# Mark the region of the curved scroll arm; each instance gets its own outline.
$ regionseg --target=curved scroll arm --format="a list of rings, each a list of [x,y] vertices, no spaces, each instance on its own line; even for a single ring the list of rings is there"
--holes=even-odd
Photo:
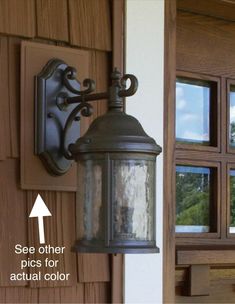
[[[93,109],[92,105],[86,102],[81,102],[77,107],[76,106],[70,114],[65,124],[65,126],[62,133],[62,144],[63,154],[66,159],[68,159],[72,160],[73,158],[71,154],[72,153],[69,153],[68,149],[65,145],[65,141],[67,133],[71,126],[74,120],[75,121],[79,121],[80,119],[81,118],[76,115],[80,112],[81,112],[81,115],[87,117],[91,116]]]
[[[131,96],[135,94],[138,88],[138,81],[136,77],[134,75],[130,74],[126,74],[121,78],[120,83],[123,88],[126,88],[126,84],[128,79],[130,80],[130,85],[128,89],[121,90],[119,91],[119,95],[120,97],[124,97]]]
[[[73,67],[68,66],[64,71],[64,77],[63,79],[65,87],[71,92],[75,94],[82,95],[89,94],[95,90],[95,81],[91,79],[85,79],[83,82],[83,86],[86,87],[87,87],[87,89],[80,91],[74,88],[71,84],[69,80],[75,80],[79,83],[77,80],[77,70]]]

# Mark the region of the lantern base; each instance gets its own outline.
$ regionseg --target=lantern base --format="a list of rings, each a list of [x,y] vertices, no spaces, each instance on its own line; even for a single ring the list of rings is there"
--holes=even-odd
[[[158,253],[160,252],[160,249],[156,246],[111,246],[105,246],[89,243],[91,242],[78,241],[73,248],[75,252],[86,253],[98,253],[119,254],[129,254]]]

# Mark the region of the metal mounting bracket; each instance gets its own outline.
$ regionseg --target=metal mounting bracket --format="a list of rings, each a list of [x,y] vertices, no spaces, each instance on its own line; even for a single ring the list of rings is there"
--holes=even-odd
[[[39,156],[45,165],[46,169],[52,174],[57,175],[62,175],[68,171],[72,164],[73,160],[66,159],[63,153],[63,140],[62,136],[64,127],[70,114],[76,106],[76,104],[71,104],[65,105],[60,101],[66,98],[77,96],[72,92],[67,87],[64,81],[64,76],[65,70],[69,67],[66,63],[58,59],[51,59],[42,70],[35,78],[35,154]],[[65,146],[76,141],[80,133],[80,128],[79,117],[76,118],[66,135]],[[74,77],[69,80],[70,85],[76,90],[80,92],[80,84]]]

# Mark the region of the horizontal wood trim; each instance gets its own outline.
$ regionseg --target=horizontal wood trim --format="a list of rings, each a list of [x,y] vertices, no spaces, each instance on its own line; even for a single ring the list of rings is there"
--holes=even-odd
[[[190,246],[190,248],[193,246],[202,246],[204,250],[205,249],[209,247],[218,248],[218,246],[223,246],[229,249],[233,246],[235,245],[235,238],[225,238],[221,239],[215,238],[204,238],[196,237],[192,238],[184,237],[179,237],[181,238],[176,238],[176,245],[177,247],[186,246]]]
[[[220,152],[220,150],[219,148],[208,145],[193,144],[185,143],[177,143],[176,141],[176,149],[181,150],[190,150],[202,152]]]
[[[235,21],[235,1],[233,0],[228,0],[230,1],[224,0],[196,0],[198,1],[192,0],[178,0],[177,3],[177,8],[183,10],[190,12],[196,13],[223,19],[228,20]]]
[[[202,158],[202,154],[200,152],[201,157],[201,161],[192,159],[191,158],[186,161],[185,161],[181,159],[176,159],[176,165],[184,165],[195,166],[206,167],[217,168],[219,171],[219,162],[216,162],[216,163],[206,159]]]
[[[176,296],[175,303],[184,304],[182,303],[188,304],[193,303],[197,304],[202,303],[223,303],[227,304],[230,303],[234,303],[234,284],[230,282],[230,284],[224,284],[224,281],[221,285],[221,281],[219,280],[220,281],[215,281],[211,282],[210,287],[210,296],[201,296],[189,297],[185,295],[183,286],[180,286],[176,288]]]
[[[178,160],[193,160],[199,162],[197,163],[204,162],[220,162],[224,161],[233,163],[235,162],[234,153],[229,153],[225,154],[213,152],[205,151],[188,150],[184,150],[178,149],[180,150],[176,150],[175,154],[175,158]]]
[[[235,283],[235,268],[230,266],[224,266],[224,267],[217,268],[219,267],[210,267],[210,280],[212,281],[219,280],[234,281]],[[185,267],[179,266],[176,269],[175,274],[175,278],[176,286],[180,285],[180,284],[188,279],[188,275],[187,273],[189,269],[189,267]]]
[[[195,80],[199,80],[199,82],[207,81],[208,82],[217,82],[219,86],[220,80],[220,78],[218,77],[213,76],[209,74],[194,73],[187,71],[181,70],[177,70],[176,73],[176,78],[179,77],[185,78],[189,78]]]
[[[202,264],[200,265],[221,264],[235,264],[235,251],[233,250],[182,250],[178,250],[176,254],[176,261],[177,265],[197,265]]]

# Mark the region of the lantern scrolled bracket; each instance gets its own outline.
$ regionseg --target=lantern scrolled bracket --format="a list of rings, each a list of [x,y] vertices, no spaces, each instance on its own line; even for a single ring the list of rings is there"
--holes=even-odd
[[[68,67],[64,73],[64,83],[67,89],[71,92],[77,94],[77,96],[70,97],[68,96],[64,96],[64,101],[63,101],[66,106],[70,104],[86,102],[97,101],[103,99],[108,99],[117,104],[120,104],[120,98],[127,97],[131,96],[135,94],[138,88],[138,82],[137,78],[133,75],[129,74],[124,75],[121,79],[121,73],[115,68],[111,75],[111,85],[108,91],[104,92],[91,94],[95,89],[95,81],[91,79],[85,79],[83,82],[83,86],[87,87],[87,89],[83,91],[79,91],[73,88],[70,81],[76,79],[76,69],[72,67]],[[126,88],[128,79],[130,82],[129,88]],[[124,103],[121,100],[121,105]]]
[[[74,121],[80,121],[80,116],[76,116],[80,111],[82,116],[88,117],[92,115],[93,109],[92,105],[87,102],[90,101],[96,101],[100,99],[107,98],[110,100],[109,108],[121,108],[122,110],[123,104],[121,98],[134,95],[137,90],[138,86],[138,82],[137,78],[133,75],[129,74],[124,75],[121,79],[120,72],[115,68],[111,75],[112,84],[108,92],[99,93],[95,94],[91,94],[95,89],[95,81],[91,79],[85,79],[82,85],[88,88],[84,90],[78,90],[74,88],[71,84],[71,80],[79,82],[76,78],[77,76],[77,72],[75,68],[70,66],[65,69],[63,79],[64,84],[69,91],[78,95],[71,98],[64,96],[60,93],[60,97],[65,98],[59,106],[66,107],[70,104],[79,103],[73,110],[66,121],[62,136],[63,154],[66,159],[70,160],[74,159],[68,148],[66,144],[66,136]],[[130,81],[130,85],[128,89],[126,89],[128,79]]]
[[[121,78],[120,82],[123,89],[119,92],[119,96],[122,97],[127,97],[131,96],[135,94],[138,88],[138,81],[136,77],[134,75],[130,74],[126,74]],[[130,85],[128,89],[126,89],[126,84],[129,78],[130,82]]]
[[[95,93],[95,81],[87,78],[83,82],[83,89],[81,89],[81,84],[77,77],[77,70],[59,59],[51,59],[45,66],[39,74],[35,78],[35,91],[36,95],[35,106],[36,111],[35,116],[35,154],[41,158],[47,170],[54,175],[61,175],[66,173],[70,168],[74,159],[68,149],[69,144],[75,142],[80,131],[80,116],[90,116],[92,113],[92,106],[89,102],[97,101],[103,99],[108,99],[109,110],[119,111],[123,111],[123,98],[135,94],[138,86],[138,82],[135,76],[129,74],[125,75],[121,78],[120,72],[115,68],[111,75],[111,85],[107,92]],[[128,80],[131,84],[126,89]]]
[[[71,82],[72,81],[74,81],[80,84],[80,83],[77,79],[77,72],[76,68],[69,66],[64,70],[63,80],[64,86],[71,92],[75,94],[83,96],[87,94],[89,94],[95,90],[95,81],[91,79],[85,79],[83,82],[83,86],[87,89],[83,90],[79,90],[74,87]]]
[[[66,136],[73,122],[77,122],[80,121],[80,116],[77,114],[81,112],[81,115],[87,117],[91,116],[93,112],[93,106],[86,102],[82,102],[74,108],[74,109],[70,114],[65,124],[65,126],[62,133],[62,137],[63,153],[64,157],[69,160],[73,160],[73,156],[72,155],[69,151],[67,146],[66,145]]]

